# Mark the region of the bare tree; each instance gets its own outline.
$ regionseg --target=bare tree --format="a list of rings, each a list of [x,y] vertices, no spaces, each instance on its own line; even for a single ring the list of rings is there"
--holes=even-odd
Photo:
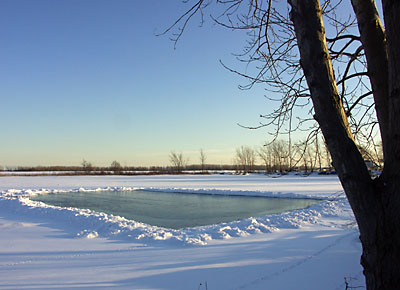
[[[302,168],[305,173],[312,172],[314,171],[314,163],[315,165],[314,155],[315,147],[314,149],[313,144],[303,140],[304,141],[299,141],[296,145],[296,152],[297,160],[296,164],[299,164],[300,168],[302,164]]]
[[[328,146],[325,140],[326,139],[323,139],[325,154],[326,166],[328,171],[331,171],[332,169],[332,164],[331,157]]]
[[[85,172],[89,173],[93,170],[93,166],[91,162],[89,162],[84,159],[83,160],[81,164],[82,167]]]
[[[289,171],[290,165],[290,161],[291,157],[289,155],[289,143],[283,140],[275,140],[275,141],[271,143],[272,150],[273,156],[274,168],[280,172]]]
[[[200,153],[199,160],[200,158],[201,171],[204,172],[205,172],[205,163],[207,158],[205,153],[203,149],[200,149]]]
[[[272,170],[272,164],[273,154],[271,148],[272,147],[268,145],[270,144],[266,144],[262,146],[257,150],[257,154],[258,156],[263,162],[264,163],[266,172],[271,172]]]
[[[383,154],[382,144],[377,143],[379,144],[374,143],[373,145],[374,145],[372,149],[373,153],[373,159],[378,166],[378,167],[381,171],[383,168],[384,161]]]
[[[173,170],[178,173],[181,173],[187,164],[188,163],[188,159],[184,157],[183,152],[177,153],[173,151],[174,152],[171,152],[169,157]]]
[[[110,171],[111,169],[114,173],[115,174],[120,174],[122,169],[122,168],[121,164],[117,161],[113,161],[110,166]]]
[[[247,146],[240,146],[242,147],[236,149],[235,163],[238,167],[239,171],[241,171],[246,174],[254,170],[255,163],[256,159],[256,154],[255,150]]]
[[[318,135],[315,139],[315,157],[318,163],[316,164],[318,164],[319,172],[323,171],[322,170],[322,156],[319,143],[319,140]]]
[[[375,107],[378,117],[385,156],[385,167],[381,177],[376,180],[372,180],[357,145],[348,120],[345,108],[345,104],[338,89],[326,40],[319,1],[311,0],[307,1],[290,1],[292,7],[291,16],[299,46],[302,67],[311,95],[314,106],[315,117],[324,135],[336,169],[357,220],[360,232],[360,238],[363,245],[363,253],[361,261],[366,279],[368,289],[395,289],[400,282],[399,268],[393,266],[400,257],[400,232],[398,226],[400,216],[396,213],[400,208],[399,191],[399,155],[396,156],[388,137],[400,136],[398,130],[390,127],[399,127],[399,119],[394,118],[388,111],[400,113],[400,102],[392,102],[393,98],[399,99],[400,90],[392,90],[400,87],[400,83],[389,67],[385,67],[392,56],[398,55],[398,51],[391,54],[390,45],[394,35],[387,32],[388,41],[386,46],[384,29],[379,20],[375,3],[371,1],[352,1],[353,6],[356,12],[362,42],[368,65],[369,76],[371,84],[374,89]],[[399,11],[399,3],[394,1],[385,1],[387,5],[391,3],[391,9]],[[390,63],[395,68],[400,69],[400,64]],[[387,84],[387,80],[392,81],[397,79],[397,83]],[[387,93],[387,88],[392,89],[391,93]],[[385,58],[386,52],[390,59]],[[380,78],[386,73],[385,79]],[[392,15],[388,18],[397,17]]]
[[[247,30],[250,36],[248,45],[238,57],[254,75],[249,75],[227,67],[250,81],[248,88],[260,83],[268,87],[272,100],[278,94],[279,109],[262,116],[267,120],[254,128],[275,125],[276,133],[290,134],[297,129],[321,130],[328,147],[333,163],[354,213],[359,227],[363,251],[361,262],[366,277],[367,289],[396,289],[400,283],[400,268],[396,266],[400,256],[400,191],[400,37],[400,20],[400,2],[396,0],[382,0],[385,26],[381,23],[374,0],[351,0],[355,16],[342,20],[336,12],[338,6],[346,2],[324,1],[322,7],[319,0],[288,0],[288,7],[276,5],[272,0],[256,1],[232,0],[226,1],[198,0],[191,7],[168,31],[176,25],[182,24],[176,39],[180,38],[185,27],[194,14],[205,15],[203,10],[212,4],[226,7],[214,20],[221,25],[233,29]],[[372,179],[357,145],[370,142],[379,128],[383,151],[384,167],[380,178]],[[297,109],[308,109],[312,118],[294,118]],[[327,37],[322,16],[331,28]]]
[[[298,161],[296,163],[295,156],[298,153],[293,150],[290,142],[280,139],[276,139],[271,142],[267,143],[258,150],[257,154],[264,163],[267,171],[277,171],[282,172],[291,171]]]

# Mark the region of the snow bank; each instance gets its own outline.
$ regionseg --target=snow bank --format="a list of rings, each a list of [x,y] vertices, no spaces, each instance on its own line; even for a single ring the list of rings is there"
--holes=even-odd
[[[264,289],[283,289],[332,290],[345,288],[345,276],[351,287],[358,288],[365,286],[359,261],[361,248],[350,207],[341,192],[340,184],[336,176],[284,176],[275,178],[259,175],[240,176],[224,175],[190,176],[171,176],[82,176],[0,177],[0,269],[1,289],[14,289],[37,288],[44,289],[69,288],[145,289],[204,290],[208,284],[208,289],[228,290],[239,289],[255,290]],[[213,194],[230,194],[319,198],[322,202],[307,209],[276,215],[252,218],[224,224],[193,228],[177,231],[154,227],[118,217],[91,211],[49,206],[29,200],[30,195],[80,190],[102,190],[108,187],[118,190],[145,189]]]
[[[172,244],[203,245],[212,240],[246,236],[251,234],[266,233],[287,229],[297,228],[318,223],[327,223],[330,217],[335,219],[335,226],[347,223],[353,218],[347,201],[342,194],[336,192],[329,195],[321,196],[310,194],[291,192],[256,191],[234,190],[224,190],[205,188],[200,189],[172,187],[167,188],[147,187],[108,187],[91,189],[80,187],[82,188],[64,190],[56,189],[9,189],[0,193],[0,210],[11,210],[16,213],[34,217],[41,217],[59,223],[72,225],[76,232],[74,236],[88,238],[105,237],[114,239],[133,240],[149,243],[161,241]],[[176,230],[157,227],[121,217],[93,211],[88,209],[65,208],[48,205],[44,203],[30,200],[30,196],[41,194],[78,191],[101,191],[105,190],[120,191],[138,190],[144,190],[201,194],[254,196],[296,198],[309,198],[318,199],[322,201],[306,209],[284,213],[246,219],[227,223]]]

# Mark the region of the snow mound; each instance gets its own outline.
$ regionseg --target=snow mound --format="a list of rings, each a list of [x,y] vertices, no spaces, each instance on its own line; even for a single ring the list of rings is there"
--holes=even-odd
[[[76,232],[75,237],[92,239],[99,237],[127,240],[136,240],[144,243],[165,242],[172,244],[203,245],[214,239],[226,239],[254,234],[268,233],[284,229],[299,228],[313,224],[321,223],[321,217],[325,217],[324,222],[328,226],[342,226],[354,219],[346,199],[340,196],[329,197],[319,203],[308,208],[284,213],[251,218],[226,223],[176,230],[154,226],[116,216],[94,211],[87,209],[65,208],[48,205],[44,203],[30,200],[30,196],[41,194],[56,193],[62,191],[45,189],[35,190],[19,190],[11,189],[0,193],[0,209],[6,209],[29,216],[46,219],[56,223],[67,224]],[[156,188],[140,188],[144,190],[192,193],[197,194],[242,195],[251,196],[267,196],[291,198],[316,198],[311,196],[276,192],[219,190],[203,189],[198,190],[179,188],[160,189]],[[139,188],[121,187],[108,187],[93,189],[79,188],[78,191],[96,191],[109,190],[122,191],[135,190]],[[68,192],[77,190],[69,190]]]

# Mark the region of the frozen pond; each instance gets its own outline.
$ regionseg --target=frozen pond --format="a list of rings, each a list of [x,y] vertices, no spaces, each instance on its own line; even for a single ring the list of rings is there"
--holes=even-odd
[[[136,190],[134,191],[106,191],[84,192],[74,192],[51,194],[46,194],[30,197],[30,199],[57,206],[81,208],[121,216],[139,222],[162,227],[177,229],[229,222],[241,219],[285,212],[308,207],[320,201],[309,199],[294,199],[238,196],[210,195],[183,193],[157,192]]]

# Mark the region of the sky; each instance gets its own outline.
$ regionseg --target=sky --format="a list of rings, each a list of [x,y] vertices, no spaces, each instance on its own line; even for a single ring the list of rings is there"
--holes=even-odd
[[[232,53],[240,53],[247,40],[243,32],[234,32],[215,25],[207,14],[204,26],[200,28],[198,18],[190,23],[177,46],[169,39],[172,35],[157,36],[177,19],[189,7],[180,1],[150,0],[146,1],[114,0],[0,0],[0,97],[1,103],[0,166],[80,165],[83,158],[97,166],[109,166],[115,159],[123,165],[134,166],[168,165],[170,152],[182,152],[191,164],[199,163],[200,149],[204,150],[208,163],[219,164],[232,163],[236,148],[242,146],[259,147],[271,138],[266,129],[250,130],[242,128],[238,124],[253,126],[262,121],[259,116],[270,112],[274,105],[266,101],[264,88],[258,87],[245,91],[238,89],[238,85],[246,84],[246,80],[228,71],[220,64],[220,60],[234,67],[237,62]]]

